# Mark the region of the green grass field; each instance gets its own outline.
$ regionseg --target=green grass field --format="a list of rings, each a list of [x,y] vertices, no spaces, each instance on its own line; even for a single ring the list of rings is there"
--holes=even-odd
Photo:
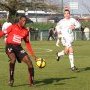
[[[35,69],[35,86],[31,87],[29,87],[28,82],[28,74],[27,67],[23,62],[22,64],[16,63],[15,72],[15,82],[13,87],[8,86],[9,72],[8,74],[9,69],[8,71],[9,66],[8,68],[9,61],[8,63],[8,58],[5,53],[4,44],[1,38],[0,47],[0,90],[90,90],[90,56],[90,41],[75,41],[73,47],[74,45],[75,62],[76,66],[80,69],[80,72],[72,72],[70,69],[70,64],[68,58],[68,56],[63,57],[61,61],[57,62],[56,59],[56,52],[60,50],[62,50],[63,47],[62,46],[59,48],[55,46],[55,41],[33,41],[31,42],[33,47],[35,51],[37,56],[45,59],[47,64],[46,63],[46,67],[42,69],[39,69],[36,65],[34,61],[33,62]],[[52,50],[51,52],[47,52],[50,50]]]

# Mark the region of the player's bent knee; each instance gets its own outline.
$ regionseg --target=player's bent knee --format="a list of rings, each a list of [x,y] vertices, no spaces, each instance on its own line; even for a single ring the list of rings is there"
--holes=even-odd
[[[25,56],[22,61],[26,63],[28,66],[32,67],[33,65],[31,59],[27,56]]]
[[[13,64],[17,61],[15,59],[11,59],[10,62],[10,63],[14,63]]]

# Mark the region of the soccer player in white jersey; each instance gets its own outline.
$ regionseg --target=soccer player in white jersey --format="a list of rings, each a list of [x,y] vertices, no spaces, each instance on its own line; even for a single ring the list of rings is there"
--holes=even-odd
[[[4,22],[4,24],[2,26],[2,31],[6,31],[9,26],[13,24],[10,22],[10,18],[8,17],[6,22]],[[5,39],[4,39],[6,43],[7,33],[5,36]]]
[[[71,68],[72,71],[77,70],[77,69],[74,64],[74,55],[73,50],[72,43],[74,39],[73,30],[75,30],[75,29],[80,27],[80,23],[75,19],[70,17],[70,11],[69,10],[65,10],[64,13],[64,18],[62,19],[57,23],[56,28],[59,32],[60,30],[60,32],[62,35],[61,41],[64,47],[65,47],[63,51],[62,49],[62,51],[57,53],[57,61],[59,61],[60,57],[65,55],[66,54],[70,55],[69,56],[69,57]]]

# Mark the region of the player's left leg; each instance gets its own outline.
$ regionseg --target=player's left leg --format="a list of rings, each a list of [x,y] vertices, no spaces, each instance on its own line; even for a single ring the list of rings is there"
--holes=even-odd
[[[49,34],[48,39],[49,42],[51,36]]]
[[[57,53],[57,60],[58,62],[60,58],[66,54],[68,54],[69,46],[68,38],[64,37],[61,37],[61,42],[64,47],[64,51],[63,49],[62,51]]]
[[[30,86],[34,84],[34,68],[31,60],[28,55],[27,55],[23,57],[22,61],[27,64],[28,67],[29,77]]]
[[[69,48],[65,46],[64,50],[62,50],[62,51],[57,53],[58,58],[57,59],[58,62],[60,58],[66,54],[67,56]]]
[[[62,56],[64,56],[65,52],[64,54],[64,50],[63,50],[60,52],[56,53],[57,57],[57,61],[59,61]]]
[[[54,35],[53,34],[52,36],[51,36],[54,41],[55,39]]]
[[[71,66],[72,69],[74,66],[74,59],[73,48],[71,47],[69,47],[69,51],[68,55],[69,53],[69,58]]]
[[[14,71],[15,67],[16,57],[15,53],[13,52],[13,48],[11,44],[6,44],[6,48],[5,48],[7,56],[8,56],[10,60],[9,61],[9,85],[12,86],[13,86],[14,80]]]
[[[74,63],[74,59],[73,48],[71,47],[69,47],[69,57],[71,68],[72,71],[78,70],[78,67],[77,69]]]

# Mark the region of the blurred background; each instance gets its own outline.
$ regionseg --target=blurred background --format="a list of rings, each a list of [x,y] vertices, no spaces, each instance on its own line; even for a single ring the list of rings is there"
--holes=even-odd
[[[0,0],[0,28],[1,28],[3,24],[9,16],[12,23],[14,23],[18,21],[18,17],[23,14],[27,16],[28,21],[27,23],[27,27],[28,27],[32,30],[30,34],[31,34],[31,41],[32,40],[43,40],[47,38],[48,36],[48,31],[51,27],[55,27],[55,26],[59,20],[61,20],[63,17],[63,12],[65,9],[69,9],[71,12],[71,16],[75,18],[80,22],[82,27],[84,28],[86,26],[90,28],[90,14],[89,16],[90,12],[90,5],[89,7],[90,0]],[[83,28],[80,28],[80,29],[75,31],[74,36],[75,34],[75,40],[81,39],[82,35],[82,30],[80,30]],[[38,37],[38,39],[36,39],[34,38]],[[32,39],[33,36],[34,39]]]

